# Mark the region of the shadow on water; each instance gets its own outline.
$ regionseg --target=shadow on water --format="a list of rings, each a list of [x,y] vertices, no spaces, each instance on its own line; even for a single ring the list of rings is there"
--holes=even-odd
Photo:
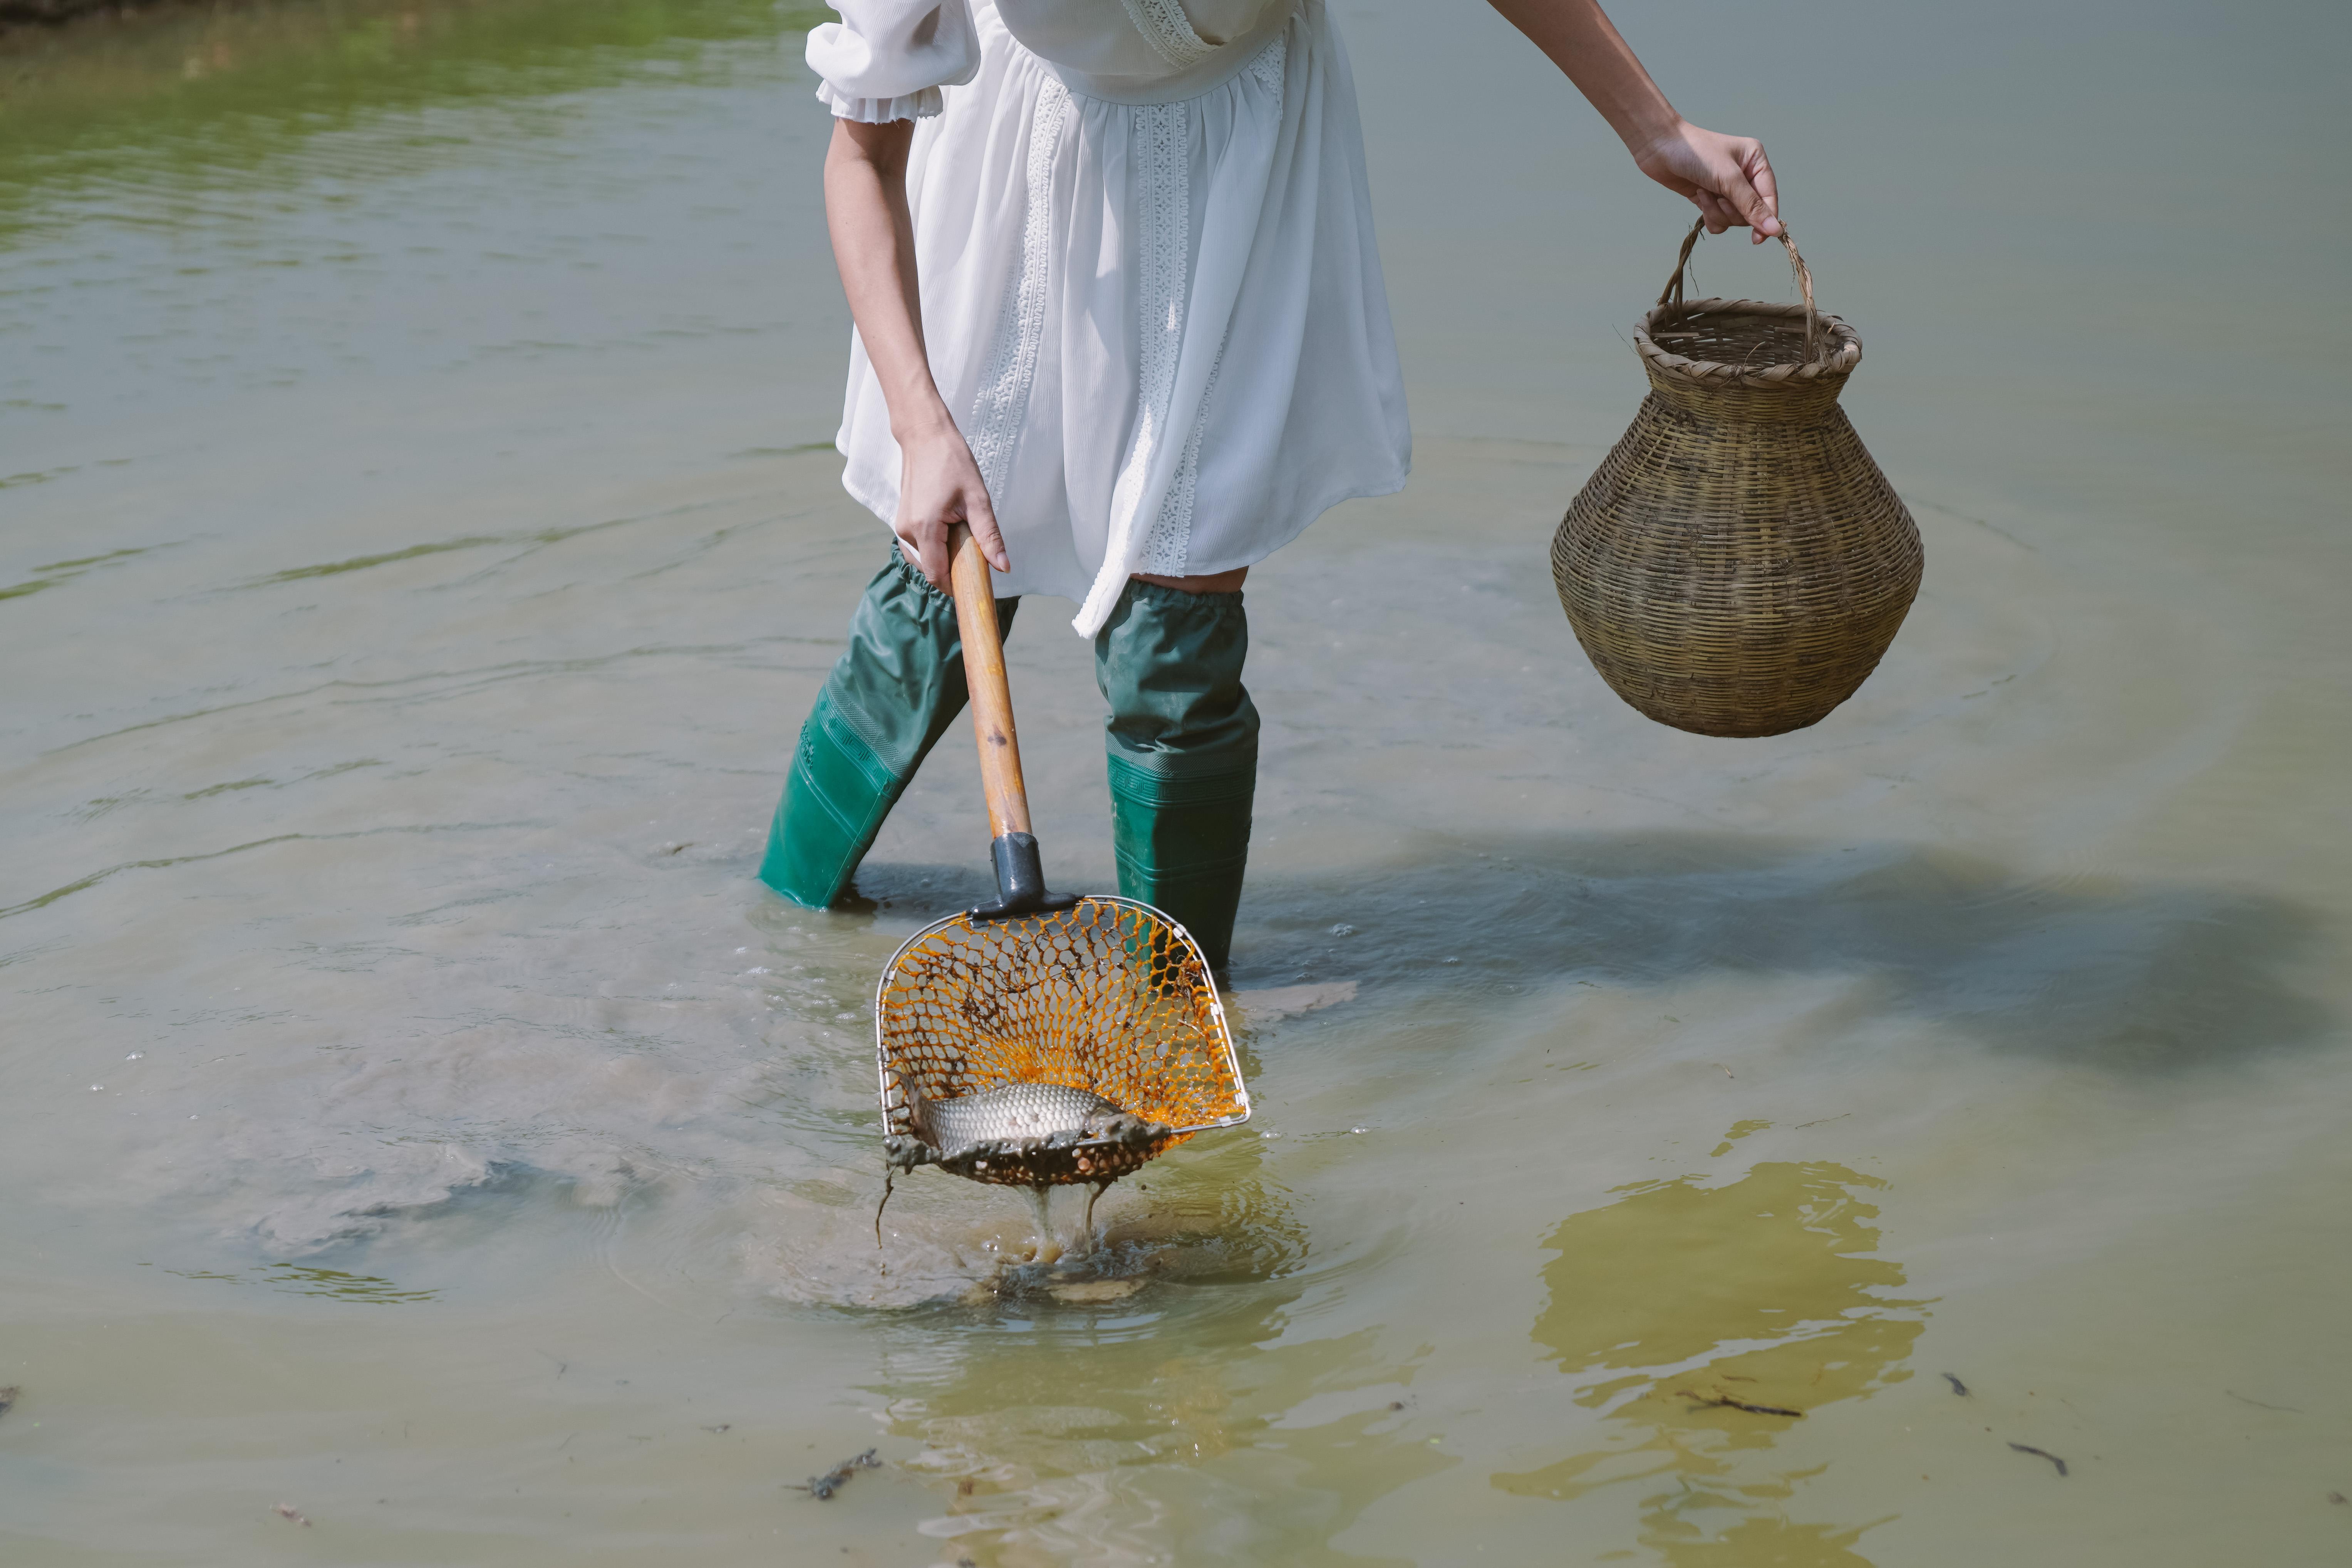
[[[1612,1485],[1654,1487],[1640,1499],[1641,1541],[1675,1568],[1769,1563],[1798,1568],[1854,1568],[1869,1562],[1853,1549],[1868,1524],[1846,1528],[1790,1521],[1786,1506],[1812,1468],[1789,1468],[1772,1455],[1777,1437],[1816,1411],[1908,1378],[1902,1364],[1923,1329],[1924,1303],[1892,1296],[1906,1278],[1899,1265],[1877,1257],[1876,1209],[1866,1197],[1885,1184],[1832,1163],[1762,1163],[1737,1181],[1710,1187],[1687,1177],[1622,1187],[1616,1203],[1570,1216],[1545,1241],[1559,1256],[1543,1269],[1549,1298],[1533,1329],[1533,1339],[1572,1381],[1578,1403],[1607,1413],[1612,1441],[1534,1471],[1494,1475],[1496,1489],[1524,1497],[1572,1500]]]
[[[1654,985],[1736,973],[1869,974],[1889,987],[1889,1006],[1960,1027],[1993,1047],[2120,1071],[2176,1071],[2276,1047],[2311,1047],[2334,1025],[2330,1009],[2295,989],[2284,972],[2318,947],[2319,920],[2311,910],[2258,892],[2103,878],[2028,879],[1984,858],[1898,843],[1833,845],[1726,834],[1656,833],[1542,838],[1433,837],[1415,840],[1386,863],[1325,876],[1257,877],[1244,897],[1234,980],[1242,987],[1350,977],[1391,994],[1460,989],[1487,995],[1581,977],[1613,985]]]

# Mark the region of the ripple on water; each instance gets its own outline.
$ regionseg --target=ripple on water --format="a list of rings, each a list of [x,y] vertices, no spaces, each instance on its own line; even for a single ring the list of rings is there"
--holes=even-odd
[[[1190,1167],[1153,1166],[1144,1184],[1115,1184],[1097,1206],[1097,1245],[1081,1250],[1078,1232],[1087,1188],[1057,1192],[1051,1213],[1060,1258],[1036,1262],[1037,1237],[1023,1194],[924,1172],[901,1179],[884,1215],[882,1246],[876,1246],[871,1199],[829,1203],[798,1191],[771,1194],[768,1223],[751,1226],[737,1254],[749,1278],[768,1295],[794,1304],[858,1310],[940,1309],[1010,1326],[1033,1314],[1063,1312],[1157,1317],[1178,1305],[1171,1288],[1275,1280],[1300,1270],[1310,1251],[1307,1232],[1284,1192],[1263,1173],[1234,1182]],[[879,1180],[866,1186],[878,1199]]]

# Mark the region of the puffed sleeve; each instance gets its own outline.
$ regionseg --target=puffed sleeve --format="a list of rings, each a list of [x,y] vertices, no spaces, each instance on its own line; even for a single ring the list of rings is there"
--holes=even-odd
[[[968,0],[827,0],[844,20],[817,26],[808,36],[805,62],[823,79],[816,94],[837,117],[872,123],[937,115],[944,105],[940,88],[971,81],[979,66],[979,47]]]

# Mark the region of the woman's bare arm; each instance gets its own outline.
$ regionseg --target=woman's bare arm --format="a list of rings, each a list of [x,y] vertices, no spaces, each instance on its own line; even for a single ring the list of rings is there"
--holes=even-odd
[[[1675,110],[1595,0],[1490,0],[1496,9],[1554,61],[1616,132],[1645,174],[1696,205],[1711,233],[1748,226],[1757,243],[1780,233],[1774,177],[1761,144],[1753,139],[1727,136],[1693,126]]]
[[[913,129],[911,121],[873,125],[837,119],[824,170],[827,219],[840,275],[858,331],[885,397],[903,462],[898,515],[891,525],[919,569],[935,585],[945,587],[950,565],[946,540],[952,522],[966,521],[989,562],[1000,572],[1011,570],[985,484],[930,374],[923,334],[911,221],[904,178]]]

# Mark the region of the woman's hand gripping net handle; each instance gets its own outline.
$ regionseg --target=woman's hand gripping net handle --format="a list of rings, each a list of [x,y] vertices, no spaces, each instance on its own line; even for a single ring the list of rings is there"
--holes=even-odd
[[[989,565],[968,527],[957,523],[950,532],[950,578],[992,836],[992,856],[1000,896],[998,901],[969,911],[974,919],[1000,918],[1067,908],[1078,902],[1075,896],[1054,897],[1046,889],[1025,795],[1017,736]]]

